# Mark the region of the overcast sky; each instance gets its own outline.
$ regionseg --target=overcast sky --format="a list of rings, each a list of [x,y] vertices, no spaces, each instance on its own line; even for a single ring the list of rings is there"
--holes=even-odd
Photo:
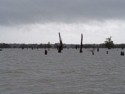
[[[103,43],[107,37],[108,37],[112,36],[112,40],[116,43],[125,43],[125,0],[0,0],[0,42],[9,43],[48,43],[46,42],[54,43],[58,42],[58,32],[61,32],[61,35],[64,43],[80,43],[80,34],[83,33],[84,38],[84,43]]]

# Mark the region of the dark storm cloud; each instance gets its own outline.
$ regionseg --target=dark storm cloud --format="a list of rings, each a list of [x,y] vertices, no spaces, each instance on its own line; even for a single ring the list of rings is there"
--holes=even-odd
[[[42,22],[54,22],[52,21],[59,22],[73,22],[89,20],[98,20],[117,19],[124,19],[125,17],[125,10],[124,12],[125,6],[125,0],[0,0],[0,25],[15,24],[33,23]]]

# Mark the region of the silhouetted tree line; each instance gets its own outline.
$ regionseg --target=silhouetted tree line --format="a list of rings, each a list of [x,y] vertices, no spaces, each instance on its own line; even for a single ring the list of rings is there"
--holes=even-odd
[[[0,43],[0,48],[31,48],[35,49],[44,48],[54,48],[58,49],[59,45],[59,43],[51,44],[50,43],[44,44],[14,44]],[[120,48],[124,49],[125,48],[125,44],[114,44],[110,43],[112,44],[105,42],[107,43],[99,44],[84,44],[83,43],[82,48],[110,48],[108,49],[113,48]],[[72,48],[77,49],[81,47],[81,45],[79,44],[63,44],[63,48]]]
[[[11,48],[11,45],[9,44],[4,43],[0,43],[0,48]]]

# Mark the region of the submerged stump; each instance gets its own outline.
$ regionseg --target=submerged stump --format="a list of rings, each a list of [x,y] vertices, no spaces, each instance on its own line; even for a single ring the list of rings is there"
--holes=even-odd
[[[124,56],[124,52],[121,51],[121,56]]]
[[[92,51],[92,55],[94,55],[94,51]]]
[[[97,52],[99,52],[99,48],[97,48]]]
[[[58,53],[61,53],[62,52],[62,48],[60,46],[58,49]]]
[[[108,51],[106,51],[106,54],[108,54]]]
[[[46,56],[48,52],[47,51],[46,49],[44,53]]]

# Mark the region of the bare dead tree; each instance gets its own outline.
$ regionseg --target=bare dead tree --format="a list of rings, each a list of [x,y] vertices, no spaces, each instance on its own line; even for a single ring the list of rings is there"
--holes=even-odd
[[[61,52],[63,49],[63,45],[60,32],[59,33],[59,41],[60,41],[58,49],[58,53],[62,53]]]
[[[80,49],[80,53],[84,52],[82,51],[83,45],[83,34],[81,34],[81,40]]]

